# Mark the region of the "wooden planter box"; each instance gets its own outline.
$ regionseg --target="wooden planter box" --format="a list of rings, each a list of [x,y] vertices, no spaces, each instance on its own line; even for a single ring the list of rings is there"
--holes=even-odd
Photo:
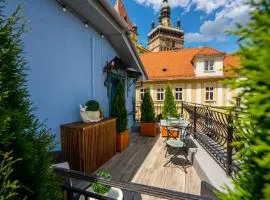
[[[67,154],[69,159],[69,163],[72,169],[84,172],[91,173],[98,169],[101,166],[115,155],[116,151],[116,119],[104,119],[99,122],[91,123],[78,122],[62,125],[61,126],[61,134],[62,150]]]
[[[155,137],[156,135],[156,131],[157,133],[156,128],[156,123],[141,123],[141,135],[144,136]]]
[[[166,127],[162,127],[161,125],[161,133],[162,137],[167,137],[168,135],[168,133]],[[174,131],[173,134],[174,137],[179,137],[179,132]]]
[[[126,148],[127,148],[130,142],[130,136],[129,129],[123,132],[119,133],[116,134],[116,148],[117,152],[121,152]]]

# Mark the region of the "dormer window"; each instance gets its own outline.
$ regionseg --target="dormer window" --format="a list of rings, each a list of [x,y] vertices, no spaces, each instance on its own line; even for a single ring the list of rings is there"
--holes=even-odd
[[[205,64],[204,69],[205,72],[213,72],[214,70],[214,61],[212,60],[205,60]]]

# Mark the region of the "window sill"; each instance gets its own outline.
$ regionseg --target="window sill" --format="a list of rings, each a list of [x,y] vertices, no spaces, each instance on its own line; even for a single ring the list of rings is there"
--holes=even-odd
[[[215,73],[217,71],[211,70],[209,71],[204,71],[204,73]]]
[[[205,100],[205,103],[215,103],[217,101],[213,100]]]

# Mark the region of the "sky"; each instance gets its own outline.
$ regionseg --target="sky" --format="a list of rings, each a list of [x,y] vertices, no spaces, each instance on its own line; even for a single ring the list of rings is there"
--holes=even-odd
[[[237,37],[227,34],[227,30],[236,30],[236,23],[244,24],[248,22],[250,9],[248,5],[245,4],[246,0],[169,0],[172,10],[171,17],[174,27],[178,18],[181,20],[181,26],[185,34],[185,48],[193,47],[210,46],[216,48],[221,51],[229,53],[232,53],[238,50]],[[150,31],[151,27],[151,23],[153,20],[157,26],[158,22],[159,11],[163,0],[122,0],[124,3],[132,22],[137,24],[139,36],[139,43],[141,43],[145,46],[147,46],[147,35]],[[109,0],[114,5],[116,0]]]

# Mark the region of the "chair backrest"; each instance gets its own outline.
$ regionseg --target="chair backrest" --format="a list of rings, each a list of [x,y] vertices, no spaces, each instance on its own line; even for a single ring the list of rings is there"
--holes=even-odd
[[[190,123],[187,121],[185,126],[182,127],[182,130],[180,136],[180,140],[185,141],[187,138],[188,140],[189,134],[188,130],[190,127]]]

